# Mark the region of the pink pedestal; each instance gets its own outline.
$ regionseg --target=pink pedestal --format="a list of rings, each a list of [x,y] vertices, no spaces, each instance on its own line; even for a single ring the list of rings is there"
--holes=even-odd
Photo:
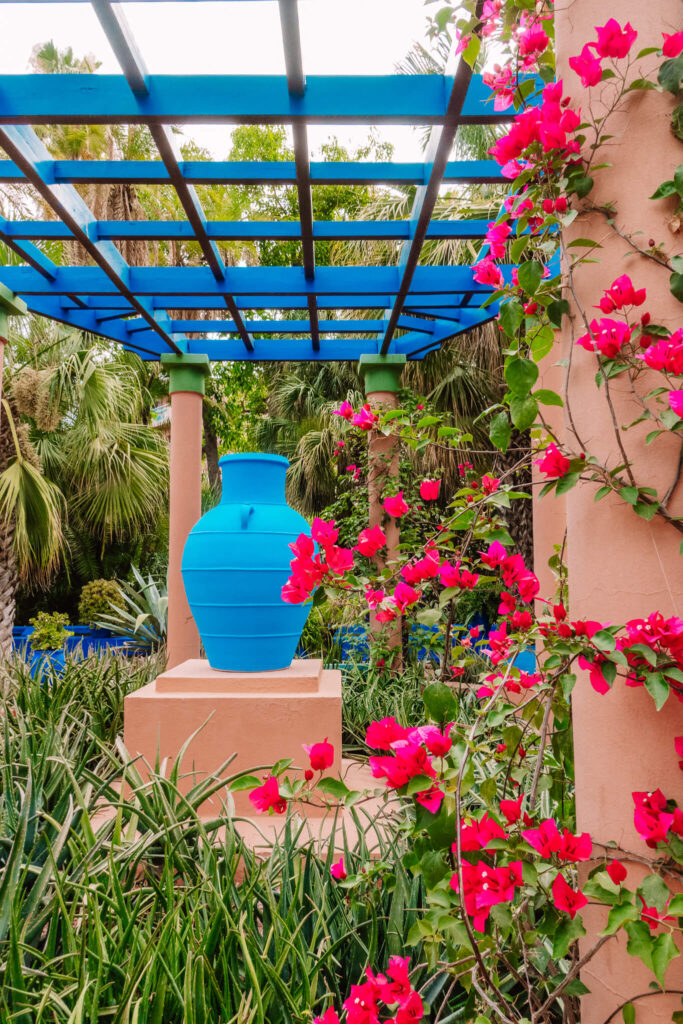
[[[173,762],[190,736],[201,728],[190,744],[183,760],[181,789],[185,790],[214,772],[235,752],[238,756],[230,763],[226,776],[243,769],[265,778],[268,767],[281,758],[293,758],[292,777],[295,769],[308,767],[308,758],[301,746],[328,738],[335,748],[335,761],[328,773],[336,777],[341,767],[341,672],[323,669],[321,660],[293,661],[289,668],[275,672],[255,673],[224,672],[212,669],[205,660],[191,659],[161,674],[156,680],[126,697],[124,713],[124,744],[131,757],[140,757],[137,766],[142,774],[159,759]],[[233,794],[236,814],[254,814],[246,792]],[[220,790],[201,810],[208,815],[218,814],[226,795]],[[315,816],[324,813],[322,809],[306,808],[306,815]]]

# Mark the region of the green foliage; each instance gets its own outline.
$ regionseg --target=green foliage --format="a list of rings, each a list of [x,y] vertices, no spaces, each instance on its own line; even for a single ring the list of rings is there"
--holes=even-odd
[[[40,612],[37,616],[29,620],[34,629],[31,635],[31,647],[35,650],[57,650],[62,648],[68,637],[74,635],[65,628],[69,625],[69,618],[62,613],[56,612],[51,614],[46,612]]]
[[[130,567],[135,583],[121,581],[118,586],[118,600],[110,603],[108,614],[102,614],[96,624],[121,636],[127,637],[141,646],[157,650],[165,641],[167,629],[168,598],[165,587],[158,585],[150,575],[146,581],[136,567]]]
[[[92,625],[103,615],[108,613],[112,605],[123,608],[124,603],[118,583],[114,580],[98,579],[89,582],[82,587],[78,613],[80,623],[87,625]]]

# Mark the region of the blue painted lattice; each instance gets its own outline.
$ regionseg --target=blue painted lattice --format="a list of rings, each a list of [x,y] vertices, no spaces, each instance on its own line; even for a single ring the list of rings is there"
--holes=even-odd
[[[401,353],[418,360],[442,342],[490,318],[498,310],[480,305],[491,289],[475,282],[469,266],[431,267],[418,265],[424,240],[484,237],[487,223],[479,220],[431,220],[442,184],[504,182],[494,161],[453,161],[449,159],[460,125],[509,121],[511,114],[495,113],[489,89],[456,57],[445,75],[303,76],[297,0],[273,0],[265,7],[279,10],[286,64],[286,76],[148,75],[119,5],[107,0],[90,0],[121,67],[121,75],[0,75],[0,183],[30,182],[57,219],[0,221],[0,238],[20,256],[25,265],[0,267],[0,282],[23,298],[31,311],[117,341],[150,360],[166,352],[206,353],[211,360],[357,360],[362,353]],[[423,163],[328,163],[309,160],[307,124],[425,124],[432,128]],[[291,124],[295,158],[292,162],[194,162],[181,159],[170,125],[201,123]],[[135,123],[149,126],[160,160],[54,160],[32,126],[55,123]],[[310,187],[327,184],[417,184],[410,217],[402,221],[314,222]],[[196,184],[295,184],[300,218],[293,222],[208,222],[196,191]],[[173,185],[187,219],[180,221],[97,221],[75,185],[102,182]],[[386,267],[315,267],[315,240],[380,238],[401,241],[397,265]],[[204,256],[204,267],[132,267],[125,260],[114,242],[135,239],[196,240]],[[301,240],[300,267],[226,267],[216,242],[231,240]],[[81,243],[93,266],[58,267],[40,247],[40,242],[74,239]],[[300,310],[298,319],[270,319],[275,311]],[[360,310],[383,310],[381,317],[370,320],[357,316]],[[191,319],[201,309],[204,320]]]

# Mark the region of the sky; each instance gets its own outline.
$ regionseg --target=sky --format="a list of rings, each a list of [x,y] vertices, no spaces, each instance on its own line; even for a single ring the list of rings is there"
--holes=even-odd
[[[122,4],[138,47],[150,73],[241,74],[285,74],[277,3],[272,0],[224,0],[180,2],[147,2]],[[416,40],[424,42],[427,17],[435,8],[425,8],[423,0],[299,0],[303,63],[306,74],[391,74]],[[77,55],[92,54],[101,62],[101,73],[118,73],[119,67],[90,4],[54,1],[47,3],[0,3],[0,38],[12,41],[3,47],[1,69],[4,74],[25,73],[34,44],[52,39],[59,48],[72,47]],[[394,144],[394,160],[421,160],[419,134],[410,126],[382,126],[377,133]],[[224,158],[228,153],[230,126],[188,126],[184,132],[210,151],[213,158]],[[360,145],[368,136],[367,126],[313,126],[309,128],[309,142],[313,153],[332,132],[344,145]]]

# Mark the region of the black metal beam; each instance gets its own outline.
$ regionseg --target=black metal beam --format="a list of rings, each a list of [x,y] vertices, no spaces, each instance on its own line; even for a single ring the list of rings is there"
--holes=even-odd
[[[306,123],[294,123],[292,127],[294,147],[297,192],[301,230],[303,265],[306,279],[313,281],[315,276],[315,246],[313,234],[313,213],[310,171],[310,157]],[[305,95],[306,84],[302,58],[298,9],[298,0],[278,0],[284,50],[288,90],[292,97],[301,98]],[[319,351],[320,341],[316,295],[308,296],[308,304],[312,345],[315,351]]]

